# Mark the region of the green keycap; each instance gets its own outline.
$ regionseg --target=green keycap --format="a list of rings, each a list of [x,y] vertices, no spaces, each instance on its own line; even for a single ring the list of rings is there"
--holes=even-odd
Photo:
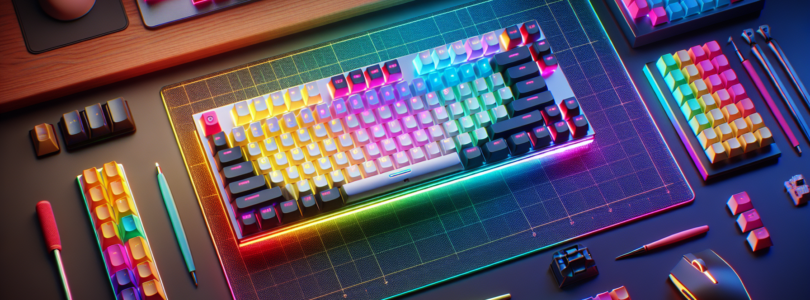
[[[464,133],[472,131],[475,129],[475,124],[471,117],[469,116],[464,116],[458,120],[460,127],[459,125],[460,132]]]
[[[489,85],[486,79],[484,78],[478,78],[473,82],[475,89],[475,94],[479,96],[485,93],[489,92]]]
[[[490,92],[491,93],[486,93],[481,96],[481,106],[482,104],[484,110],[488,110],[493,108],[498,105],[497,100],[494,94]]]
[[[480,103],[476,97],[472,97],[470,98],[466,98],[466,99],[462,101],[465,109],[465,115],[471,115],[483,110],[481,109]]]
[[[696,135],[700,132],[706,129],[710,128],[710,123],[708,119],[705,115],[706,114],[696,114],[691,120],[690,118],[689,124],[694,134]]]
[[[694,99],[689,99],[691,100],[687,100],[681,107],[681,110],[687,120],[691,120],[695,115],[703,113],[702,109],[698,101]]]
[[[483,112],[476,113],[474,116],[474,120],[476,127],[480,128],[485,127],[491,125],[491,120],[489,114],[485,111],[481,111]]]
[[[465,99],[471,97],[472,97],[472,88],[471,88],[469,83],[465,82],[460,84],[456,87],[456,99]]]
[[[472,138],[471,138],[469,133],[462,133],[455,137],[456,147],[456,149],[464,149],[472,147],[473,143]]]
[[[679,106],[683,105],[686,101],[691,99],[695,99],[693,92],[690,86],[686,84],[681,84],[673,93],[673,95]]]
[[[457,102],[456,99],[454,90],[450,87],[444,89],[440,92],[440,96],[442,100],[444,105],[448,105]]]
[[[491,121],[494,123],[500,122],[508,119],[508,114],[506,109],[504,105],[500,105],[490,110],[489,111]]]
[[[471,133],[474,144],[474,145],[478,146],[482,146],[488,142],[489,140],[487,132],[485,128],[478,128]]]
[[[490,90],[495,91],[497,90],[505,87],[504,81],[502,76],[500,72],[496,73],[495,73],[489,77],[489,82],[491,83],[490,88]]]
[[[666,54],[657,59],[656,66],[661,74],[661,76],[665,76],[674,70],[678,69],[677,63],[672,55],[673,54]]]
[[[684,84],[687,84],[686,78],[684,77],[682,72],[680,70],[676,70],[671,72],[670,72],[665,76],[664,80],[671,92],[674,92],[677,87]]]
[[[138,216],[134,215],[129,215],[122,218],[120,222],[119,229],[122,241],[126,242],[128,240],[134,237],[139,236],[146,239],[143,233],[143,228]]]
[[[464,116],[464,109],[462,104],[458,102],[447,105],[447,111],[449,112],[451,120],[455,120]]]
[[[498,97],[499,101],[498,103],[502,105],[507,105],[513,101],[514,97],[510,88],[506,87],[505,87],[498,90]]]

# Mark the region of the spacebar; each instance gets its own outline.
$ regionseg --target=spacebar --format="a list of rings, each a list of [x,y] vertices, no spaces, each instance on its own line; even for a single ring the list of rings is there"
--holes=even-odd
[[[463,166],[458,153],[450,153],[450,154],[425,161],[357,181],[342,185],[342,188],[345,196],[345,203],[347,204],[379,195],[398,189],[404,188],[448,174],[463,170]]]

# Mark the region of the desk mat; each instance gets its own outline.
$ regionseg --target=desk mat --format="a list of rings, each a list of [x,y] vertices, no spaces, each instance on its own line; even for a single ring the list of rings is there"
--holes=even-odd
[[[420,289],[506,261],[549,248],[592,233],[691,202],[695,197],[634,87],[587,0],[560,1],[516,0],[490,0],[457,7],[378,29],[362,32],[351,36],[164,87],[161,94],[206,221],[235,299],[372,299],[389,298]],[[531,19],[538,20],[595,131],[595,141],[587,148],[526,162],[359,211],[329,219],[315,225],[239,247],[194,131],[192,114],[441,45]]]

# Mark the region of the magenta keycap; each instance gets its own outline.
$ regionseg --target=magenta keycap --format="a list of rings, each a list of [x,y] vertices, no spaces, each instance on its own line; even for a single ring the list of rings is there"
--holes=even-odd
[[[697,68],[700,74],[701,78],[705,78],[711,75],[717,74],[716,70],[710,60],[704,60],[697,63]]]
[[[427,134],[425,130],[426,129],[421,129],[414,131],[412,134],[412,139],[414,143],[415,146],[422,146],[430,142],[429,136]]]
[[[635,1],[629,5],[627,7],[630,14],[634,19],[638,19],[642,17],[647,15],[650,11],[650,9],[648,3],[644,0],[638,0],[640,1]]]
[[[720,54],[715,57],[711,59],[713,65],[719,74],[725,71],[730,69],[729,63],[727,58],[724,54]]]
[[[743,84],[737,84],[733,85],[728,88],[727,89],[732,99],[735,103],[744,99],[748,97],[746,92],[742,85]]]
[[[347,115],[348,115],[348,110],[344,101],[342,98],[332,100],[330,108],[333,118],[341,118]]]
[[[737,102],[736,105],[738,109],[742,114],[742,118],[744,118],[754,113],[756,113],[756,109],[750,98],[746,98]]]
[[[721,78],[716,74],[712,74],[714,75],[710,75],[704,79],[704,82],[709,90],[710,93],[714,93],[714,92],[725,88],[725,86]]]
[[[382,105],[381,106],[375,109],[375,113],[379,122],[384,123],[393,120],[393,115],[389,105]]]
[[[119,271],[125,269],[131,268],[126,248],[120,244],[115,244],[108,247],[104,252],[104,258],[110,275],[114,274]]]
[[[763,226],[761,218],[756,209],[752,209],[742,213],[737,219],[737,223],[739,227],[742,232],[747,232]]]
[[[381,157],[381,149],[379,148],[377,144],[372,142],[364,146],[363,147],[364,153],[367,161],[368,160],[372,160]]]
[[[667,23],[669,21],[667,13],[664,7],[654,7],[649,14],[649,16],[653,26],[657,26],[658,25]]]
[[[724,84],[727,88],[739,83],[739,81],[736,74],[733,70],[729,69],[720,73],[720,76],[723,81]]]
[[[702,47],[704,51],[708,55],[708,59],[713,59],[718,56],[722,54],[722,50],[720,46],[717,41],[713,40],[704,44]]]
[[[742,192],[738,193],[731,196],[727,203],[727,205],[734,216],[744,211],[747,211],[753,209],[753,205],[746,191]]]
[[[695,63],[696,64],[707,59],[707,55],[706,53],[701,46],[692,46],[688,51],[688,53],[694,64]]]
[[[773,244],[770,238],[769,233],[765,227],[761,227],[750,232],[747,238],[747,241],[751,247],[752,251],[757,251],[771,247]]]

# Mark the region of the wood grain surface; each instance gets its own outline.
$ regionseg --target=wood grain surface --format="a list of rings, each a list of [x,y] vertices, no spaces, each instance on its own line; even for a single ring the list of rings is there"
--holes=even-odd
[[[130,26],[123,31],[36,55],[29,53],[26,49],[17,18],[11,1],[0,1],[0,113],[4,112],[177,65],[287,35],[409,1],[405,0],[261,0],[245,4],[220,12],[154,30],[144,28],[135,0],[123,0]]]

